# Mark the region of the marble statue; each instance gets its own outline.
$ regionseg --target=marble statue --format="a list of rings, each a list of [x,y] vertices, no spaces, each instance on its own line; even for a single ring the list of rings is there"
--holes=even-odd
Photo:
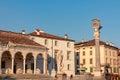
[[[63,58],[62,51],[61,51],[58,53],[57,60],[58,72],[59,73],[61,73],[64,66],[63,62]]]

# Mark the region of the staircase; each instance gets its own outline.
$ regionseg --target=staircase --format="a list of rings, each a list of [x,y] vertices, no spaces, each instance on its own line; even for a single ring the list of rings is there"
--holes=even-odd
[[[51,76],[42,74],[0,74],[0,80],[53,80],[53,78]]]

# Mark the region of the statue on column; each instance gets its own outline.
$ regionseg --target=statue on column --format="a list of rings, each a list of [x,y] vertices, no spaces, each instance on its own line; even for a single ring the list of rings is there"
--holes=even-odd
[[[58,53],[57,60],[58,72],[58,73],[62,73],[62,70],[64,66],[63,62],[63,58],[62,51],[61,51]]]

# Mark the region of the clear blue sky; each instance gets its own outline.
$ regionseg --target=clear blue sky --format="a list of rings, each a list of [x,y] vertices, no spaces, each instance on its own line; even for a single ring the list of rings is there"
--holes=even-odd
[[[13,31],[17,32],[21,32],[22,29],[25,29],[27,33],[29,33],[33,31],[37,28],[41,29],[48,33],[54,34],[60,36],[64,36],[64,34],[68,34],[70,38],[76,41],[76,42],[80,41],[84,38],[86,40],[90,40],[94,38],[93,35],[93,30],[91,26],[92,20],[92,19],[97,18],[98,18],[101,20],[101,24],[103,27],[101,30],[101,40],[106,41],[112,42],[118,47],[120,47],[120,0],[0,0],[0,29],[3,30]]]

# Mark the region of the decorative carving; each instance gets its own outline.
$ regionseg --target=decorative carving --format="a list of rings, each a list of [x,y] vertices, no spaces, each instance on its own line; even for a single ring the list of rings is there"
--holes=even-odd
[[[22,74],[22,69],[18,68],[20,69],[17,69],[17,74]]]
[[[8,74],[12,73],[11,72],[11,69],[9,68],[7,69],[6,69],[5,73]]]
[[[57,60],[58,72],[59,73],[61,73],[64,66],[63,61],[63,57],[62,52],[61,50],[58,54]]]

